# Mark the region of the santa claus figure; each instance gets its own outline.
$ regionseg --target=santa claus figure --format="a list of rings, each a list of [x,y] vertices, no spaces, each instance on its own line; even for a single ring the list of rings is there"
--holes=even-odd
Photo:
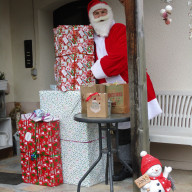
[[[111,8],[106,2],[98,0],[92,0],[88,5],[88,13],[90,22],[93,27],[95,31],[94,39],[96,47],[96,61],[92,67],[91,70],[93,74],[99,83],[128,83],[128,65],[127,50],[126,29],[126,25],[119,23],[115,23],[113,17],[113,13]],[[131,166],[130,138],[130,123],[119,123],[119,155],[120,157],[126,165]],[[150,119],[154,117],[162,112],[157,101],[153,87],[148,74],[147,75],[148,103],[148,118]],[[112,177],[114,181],[119,181],[132,176],[132,173],[123,166],[121,172],[117,175]]]
[[[162,165],[158,159],[148,154],[147,153],[146,151],[142,151],[140,155],[142,157],[141,166],[141,171],[142,175],[147,174],[149,177],[151,181],[145,185],[141,188],[141,192],[149,192],[147,191],[154,192],[170,192],[172,186],[171,182],[168,178],[169,173],[173,170],[172,169],[171,167],[165,167],[164,170],[163,174],[162,172]]]

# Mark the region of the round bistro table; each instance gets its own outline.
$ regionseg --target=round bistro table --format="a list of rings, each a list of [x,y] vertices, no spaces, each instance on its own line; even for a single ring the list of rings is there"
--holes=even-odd
[[[110,192],[114,192],[113,185],[112,171],[113,169],[113,160],[112,153],[116,152],[119,159],[122,164],[131,172],[132,172],[132,168],[127,164],[122,161],[119,157],[118,153],[119,141],[118,127],[118,123],[122,122],[126,122],[130,121],[130,115],[128,114],[112,114],[108,117],[104,118],[88,117],[86,116],[88,115],[79,113],[74,116],[74,120],[79,122],[90,123],[96,123],[98,124],[99,134],[99,156],[98,158],[83,176],[78,183],[77,192],[80,192],[80,188],[83,181],[93,169],[99,162],[102,158],[102,154],[107,154],[107,162],[105,179],[105,183],[108,184],[108,177],[110,182]],[[107,148],[103,148],[102,143],[102,131],[106,131],[107,139]],[[111,131],[115,131],[116,141],[116,149],[112,149],[111,135]],[[114,127],[112,123],[116,125]],[[108,171],[109,173],[109,177],[108,176]]]

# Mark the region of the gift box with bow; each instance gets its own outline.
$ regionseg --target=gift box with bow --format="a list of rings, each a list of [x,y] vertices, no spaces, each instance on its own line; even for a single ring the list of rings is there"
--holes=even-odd
[[[63,183],[62,168],[61,157],[60,134],[59,120],[50,116],[49,114],[45,114],[41,116],[34,113],[27,114],[21,115],[21,119],[18,124],[19,126],[20,141],[21,157],[22,175],[23,181],[27,183],[38,184],[42,185],[55,186]]]

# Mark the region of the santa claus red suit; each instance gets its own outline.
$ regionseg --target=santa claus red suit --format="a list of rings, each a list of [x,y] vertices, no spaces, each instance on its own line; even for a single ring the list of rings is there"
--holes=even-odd
[[[117,83],[128,83],[128,65],[127,50],[126,29],[125,25],[119,23],[115,23],[113,19],[113,13],[110,7],[106,2],[98,0],[92,0],[88,5],[88,13],[90,22],[93,27],[95,31],[94,39],[96,47],[96,61],[91,69],[93,74],[99,83]],[[130,126],[130,122],[127,122],[118,124],[119,132],[119,144],[118,153],[121,160],[123,164],[122,169],[118,175],[114,175],[113,178],[114,181],[120,181],[132,176],[130,169],[129,169],[132,163],[131,152],[130,146],[131,140]],[[148,102],[148,118],[150,119],[159,114],[161,110],[156,99],[152,84],[148,75],[147,76]]]
[[[93,74],[99,83],[114,83],[116,82],[121,83],[125,82],[128,83],[128,66],[127,49],[126,28],[124,24],[114,22],[111,8],[107,4],[106,2],[102,2],[98,0],[94,0],[88,5],[88,10],[90,21],[94,28],[96,32],[94,38],[96,46],[96,61],[91,69]],[[153,87],[152,83],[148,74],[147,75],[147,81],[148,103],[148,119],[151,119],[161,113],[162,111],[157,101]],[[98,24],[98,22],[94,23],[93,12],[98,9],[108,9],[108,16],[103,19],[108,18],[102,22]]]

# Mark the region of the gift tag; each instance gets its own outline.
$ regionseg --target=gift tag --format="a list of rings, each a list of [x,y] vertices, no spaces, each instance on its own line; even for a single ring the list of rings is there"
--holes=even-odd
[[[28,141],[32,140],[31,139],[31,133],[29,132],[27,132],[25,136],[25,140]]]

